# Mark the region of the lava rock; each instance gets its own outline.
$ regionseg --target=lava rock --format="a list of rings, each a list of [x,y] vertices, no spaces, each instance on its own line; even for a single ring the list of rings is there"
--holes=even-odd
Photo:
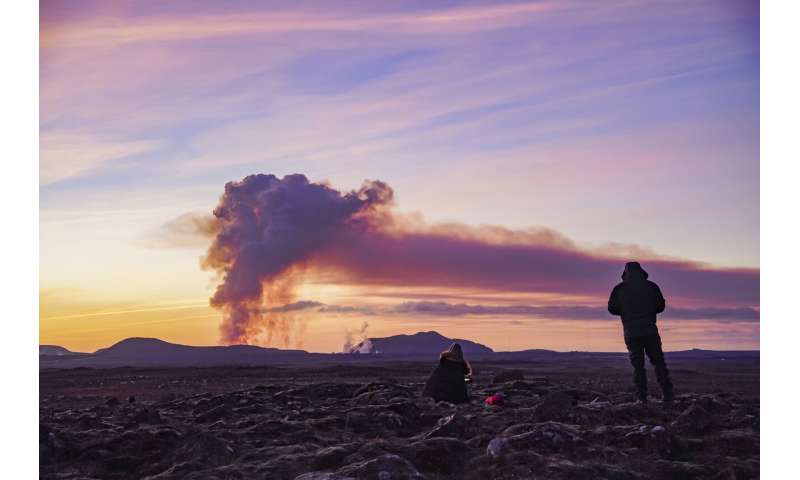
[[[146,408],[141,409],[134,415],[133,420],[140,424],[150,424],[157,425],[165,423],[157,410]]]
[[[186,443],[181,454],[182,458],[193,459],[197,459],[207,465],[224,465],[230,463],[233,459],[236,452],[232,445],[228,442],[210,434],[200,432],[191,436],[191,440]]]
[[[666,479],[684,479],[689,480],[707,478],[712,470],[705,466],[689,462],[662,460],[657,460],[655,463],[657,471],[660,477]]]
[[[732,429],[723,431],[719,434],[718,441],[723,450],[727,453],[735,455],[757,453],[759,452],[760,446],[759,435],[752,431],[744,429]]]
[[[503,436],[507,436],[506,437],[528,432],[534,428],[535,424],[531,423],[523,423],[521,424],[515,424],[508,427],[502,432]]]
[[[543,398],[543,399],[534,409],[534,416],[538,421],[552,420],[556,421],[566,419],[573,407],[574,401],[572,396],[562,391],[554,391]]]
[[[574,425],[569,425],[551,421],[536,424],[531,431],[511,436],[507,438],[509,445],[516,450],[523,450],[534,449],[537,451],[546,451],[557,452],[571,449],[585,442],[579,434],[579,428]]]
[[[463,441],[453,438],[428,438],[410,444],[405,450],[407,457],[412,460],[414,464],[423,470],[433,472],[440,474],[451,474],[459,471],[462,469],[466,459],[471,456],[472,449]]]
[[[502,456],[509,451],[510,447],[509,443],[507,439],[502,437],[498,437],[491,440],[488,444],[486,452],[488,456],[494,458],[498,458]]]
[[[700,434],[705,432],[713,425],[714,421],[711,415],[701,406],[697,404],[692,404],[679,415],[673,423],[673,427],[677,430],[682,432],[686,432],[694,434]]]
[[[340,474],[324,472],[309,472],[295,477],[295,480],[356,480],[354,477],[341,475]]]
[[[494,384],[504,383],[508,382],[517,381],[525,381],[525,376],[523,371],[518,369],[514,369],[512,370],[505,370],[500,372],[493,377],[492,382]]]
[[[340,446],[333,446],[331,447],[323,448],[316,453],[312,462],[314,468],[321,469],[326,469],[339,466],[342,462],[351,452],[351,450]]]
[[[374,459],[346,466],[335,472],[341,475],[364,479],[395,480],[425,480],[426,477],[420,473],[414,465],[404,458],[393,454],[384,454]]]
[[[642,425],[625,434],[624,440],[635,447],[649,451],[654,453],[661,457],[670,457],[673,452],[673,445],[672,438],[663,426]]]
[[[464,416],[455,413],[441,418],[440,419],[435,427],[423,436],[424,438],[443,437],[447,437],[464,438],[468,436],[469,422]]]
[[[730,413],[733,409],[729,402],[714,395],[704,395],[697,398],[697,403],[701,406],[708,412],[715,415],[726,414]]]
[[[390,479],[472,480],[550,478],[557,480],[584,479],[635,480],[759,478],[759,407],[757,391],[739,388],[740,378],[728,389],[697,383],[699,392],[691,392],[691,382],[682,383],[687,391],[677,397],[674,410],[633,404],[631,391],[619,390],[630,384],[628,367],[608,381],[570,371],[552,374],[552,385],[530,378],[491,385],[492,375],[478,376],[470,389],[477,401],[454,405],[419,397],[428,368],[403,366],[385,370],[404,373],[396,380],[362,381],[378,367],[352,366],[353,372],[330,379],[330,370],[277,368],[261,380],[264,370],[219,368],[201,372],[203,376],[215,375],[203,387],[193,370],[164,371],[152,385],[138,384],[136,403],[125,402],[130,392],[97,390],[97,381],[109,374],[117,386],[120,372],[59,372],[41,394],[52,401],[40,404],[40,478],[124,480],[128,478],[210,480],[262,478],[313,480],[380,480]],[[487,409],[480,400],[501,390],[509,401],[503,409]],[[157,398],[172,389],[177,395],[167,403],[152,403],[141,398]],[[248,389],[240,378],[254,375],[259,382]],[[56,399],[64,388],[71,392],[92,392],[87,397],[75,394]],[[114,407],[104,404],[115,393]]]

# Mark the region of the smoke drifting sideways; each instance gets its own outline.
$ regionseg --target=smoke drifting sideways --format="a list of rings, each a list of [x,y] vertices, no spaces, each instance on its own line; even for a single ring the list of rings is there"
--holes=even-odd
[[[264,333],[269,344],[276,333],[282,335],[284,343],[288,343],[290,326],[285,322],[287,317],[269,309],[293,302],[295,289],[308,261],[343,230],[357,232],[371,228],[380,208],[391,205],[394,193],[385,183],[378,181],[365,182],[361,189],[343,194],[323,184],[310,182],[303,174],[288,175],[281,179],[273,175],[250,175],[239,182],[228,182],[214,212],[213,241],[202,263],[203,267],[217,271],[223,278],[210,301],[211,305],[223,311],[224,317],[221,327],[221,340],[225,343],[247,343]]]
[[[307,272],[322,273],[336,283],[370,286],[453,288],[497,292],[553,293],[566,298],[592,299],[592,303],[603,305],[611,288],[619,279],[625,260],[639,260],[661,286],[671,306],[696,307],[758,307],[759,297],[759,269],[736,269],[716,268],[690,261],[660,257],[641,258],[641,249],[627,254],[581,249],[566,237],[548,228],[510,229],[499,226],[472,227],[461,224],[428,224],[419,218],[393,212],[394,192],[384,181],[366,181],[357,191],[341,192],[323,183],[312,183],[301,173],[282,177],[260,174],[227,184],[212,217],[198,219],[197,234],[213,238],[202,265],[218,273],[221,281],[209,303],[222,311],[221,342],[228,343],[271,343],[276,335],[287,345],[290,331],[302,311],[284,312],[280,307],[296,301],[295,292]]]

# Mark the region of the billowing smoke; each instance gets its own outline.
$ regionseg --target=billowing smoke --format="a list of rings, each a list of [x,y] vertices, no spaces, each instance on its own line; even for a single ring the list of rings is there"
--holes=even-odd
[[[368,322],[364,321],[360,329],[353,331],[348,329],[345,333],[345,341],[341,352],[348,353],[370,353],[371,349],[371,342],[368,337],[367,332],[368,326]]]
[[[311,182],[303,175],[288,175],[281,179],[273,175],[250,175],[239,182],[229,182],[213,213],[216,219],[213,242],[203,261],[203,266],[217,271],[223,278],[210,301],[211,305],[225,312],[220,336],[225,343],[245,343],[257,336],[266,334],[266,341],[271,344],[274,334],[281,334],[285,343],[290,340],[287,332],[292,326],[285,323],[285,317],[269,309],[295,301],[294,292],[309,259],[344,230],[355,232],[370,228],[370,224],[378,209],[392,203],[393,191],[384,183],[377,181],[367,182],[358,190],[343,194],[325,185]]]
[[[196,232],[214,237],[202,265],[220,274],[220,282],[210,303],[225,314],[220,333],[224,343],[273,342],[276,338],[286,343],[296,336],[292,313],[282,307],[297,301],[295,291],[306,272],[322,273],[330,283],[403,287],[466,289],[473,291],[555,294],[602,306],[611,287],[618,281],[625,260],[643,260],[652,278],[661,285],[671,306],[696,307],[757,307],[759,300],[759,269],[723,269],[654,254],[642,259],[643,251],[632,248],[628,253],[616,246],[609,251],[582,249],[566,237],[545,227],[517,230],[496,226],[471,227],[460,224],[428,224],[416,217],[392,212],[393,190],[381,181],[367,181],[358,191],[340,192],[323,183],[313,183],[300,173],[282,178],[261,174],[228,183],[213,216],[197,223]]]

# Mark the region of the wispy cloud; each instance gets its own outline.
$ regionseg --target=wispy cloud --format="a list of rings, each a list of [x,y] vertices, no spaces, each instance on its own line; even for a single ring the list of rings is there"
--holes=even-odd
[[[198,303],[186,305],[177,305],[155,306],[151,304],[137,308],[129,308],[114,310],[91,311],[67,315],[58,315],[42,317],[41,320],[46,321],[52,320],[75,319],[80,319],[94,317],[100,317],[117,316],[129,314],[136,314],[148,312],[164,312],[191,309],[204,309],[208,308],[208,302]]]
[[[97,16],[70,24],[60,24],[56,21],[42,29],[42,46],[46,49],[52,47],[107,47],[135,43],[156,43],[174,41],[195,41],[206,38],[250,36],[254,34],[312,32],[392,32],[396,34],[417,34],[438,35],[484,31],[518,25],[526,21],[529,15],[540,15],[565,9],[572,6],[572,2],[555,2],[544,1],[532,3],[515,3],[453,7],[415,12],[371,13],[356,15],[352,12],[341,14],[323,13],[318,9],[265,12],[253,11],[236,14],[199,14],[188,8],[180,14],[134,18],[114,16]]]
[[[40,185],[46,185],[62,180],[74,177],[104,167],[116,167],[120,164],[113,162],[129,157],[154,151],[160,146],[160,142],[147,140],[118,140],[90,134],[55,132],[45,132],[40,135]]]
[[[584,305],[548,305],[544,306],[524,305],[491,305],[456,303],[450,303],[439,301],[406,301],[391,305],[354,306],[325,304],[320,302],[304,300],[269,309],[269,313],[283,313],[301,311],[312,311],[322,314],[347,314],[359,316],[389,316],[398,315],[420,317],[459,317],[463,316],[494,317],[521,317],[566,320],[614,320],[605,307]],[[759,310],[751,307],[709,307],[691,308],[670,307],[661,315],[661,319],[682,321],[701,320],[713,320],[725,322],[758,322],[760,317]]]

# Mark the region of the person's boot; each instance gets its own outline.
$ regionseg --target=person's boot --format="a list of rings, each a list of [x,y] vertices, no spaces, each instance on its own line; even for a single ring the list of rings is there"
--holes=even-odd
[[[634,373],[634,382],[636,393],[637,400],[637,404],[647,404],[648,400],[648,396],[647,379],[646,374],[644,368],[640,369],[636,369]]]
[[[666,405],[671,405],[674,401],[673,385],[670,379],[668,370],[665,364],[663,362],[655,364],[655,370],[658,382],[662,392],[662,402]]]
[[[640,405],[647,405],[648,403],[648,397],[647,392],[646,390],[638,389],[637,392],[636,396],[637,398],[636,403]]]

